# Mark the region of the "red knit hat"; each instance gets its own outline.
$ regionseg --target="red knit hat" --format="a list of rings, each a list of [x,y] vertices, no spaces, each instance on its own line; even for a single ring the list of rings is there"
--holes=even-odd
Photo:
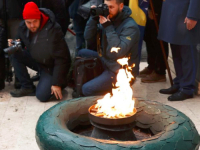
[[[26,19],[41,19],[41,13],[37,5],[33,2],[30,2],[26,3],[26,4],[23,11],[23,17],[24,21]]]

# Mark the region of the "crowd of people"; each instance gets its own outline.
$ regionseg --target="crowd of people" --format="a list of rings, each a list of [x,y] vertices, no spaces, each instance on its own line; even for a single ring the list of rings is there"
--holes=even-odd
[[[116,76],[121,66],[118,64],[117,59],[125,57],[130,57],[129,66],[136,65],[132,70],[133,76],[141,78],[141,82],[145,83],[166,82],[166,66],[161,49],[159,40],[163,41],[166,56],[168,56],[168,42],[171,47],[176,74],[173,84],[169,89],[161,89],[159,93],[166,94],[170,94],[168,101],[176,101],[188,99],[193,97],[195,89],[195,80],[197,68],[196,56],[197,54],[197,46],[200,42],[199,32],[200,26],[198,22],[200,18],[198,11],[200,4],[199,0],[183,0],[184,3],[177,1],[169,0],[165,1],[159,0],[152,0],[155,10],[148,9],[147,20],[144,39],[148,56],[147,60],[148,66],[143,70],[139,72],[139,60],[141,55],[138,46],[140,39],[140,31],[134,19],[130,17],[132,12],[128,6],[128,1],[120,0],[103,0],[108,9],[108,14],[104,15],[97,15],[89,14],[87,19],[82,16],[78,11],[80,5],[90,2],[89,0],[35,0],[30,1],[26,0],[16,0],[14,5],[11,0],[7,0],[6,7],[8,11],[6,16],[3,12],[5,5],[2,0],[0,3],[0,90],[4,89],[5,85],[5,63],[4,50],[7,46],[13,47],[15,42],[20,43],[20,48],[8,56],[13,68],[16,78],[15,80],[19,82],[19,90],[15,90],[10,92],[13,97],[32,96],[36,96],[40,101],[45,102],[54,96],[58,99],[62,99],[62,91],[68,84],[67,75],[72,64],[69,50],[65,36],[70,20],[70,16],[73,20],[73,25],[76,36],[76,56],[83,57],[96,57],[100,59],[104,70],[102,74],[87,82],[82,87],[82,92],[84,96],[103,95],[111,90],[116,80]],[[31,79],[27,71],[27,67],[37,71],[37,77],[39,80],[37,87],[33,84],[34,79]],[[100,34],[101,40],[101,47],[102,53],[97,52],[96,45],[97,34]],[[158,34],[155,23],[155,19],[160,23]],[[118,52],[110,52],[113,47],[120,48]],[[98,7],[92,4],[91,8]],[[155,12],[155,18],[152,12]]]

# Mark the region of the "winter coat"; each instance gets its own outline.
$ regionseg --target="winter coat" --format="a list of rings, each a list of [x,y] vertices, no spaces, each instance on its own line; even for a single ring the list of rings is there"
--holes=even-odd
[[[102,59],[103,63],[107,66],[107,68],[113,72],[117,73],[118,71],[121,67],[116,60],[125,57],[130,57],[129,61],[129,65],[135,64],[135,66],[132,71],[133,75],[136,76],[138,75],[139,69],[138,47],[139,39],[139,30],[138,26],[134,20],[130,17],[131,13],[132,13],[129,7],[125,6],[121,13],[119,13],[115,20],[111,21],[111,22],[107,27],[99,26],[102,31],[102,40],[103,54]],[[96,40],[98,20],[95,19],[91,17],[90,18],[87,23],[84,35],[84,36],[87,42],[88,41]],[[111,48],[114,47],[118,47],[121,49],[117,52],[119,53],[113,52],[111,54]]]
[[[178,45],[195,45],[199,43],[200,43],[200,14],[199,10],[200,6],[200,0],[165,0],[164,2],[163,0],[162,12],[160,21],[158,38],[161,40],[166,41],[166,42]],[[184,21],[186,17],[193,19],[198,21],[196,25],[192,30],[188,30]]]
[[[6,72],[5,71],[5,59],[3,50],[6,46],[7,43],[6,36],[4,28],[0,25],[0,84],[4,81]]]
[[[67,79],[67,74],[69,70],[71,62],[69,50],[66,42],[65,41],[64,36],[60,27],[58,23],[56,23],[54,13],[48,9],[42,8],[39,10],[50,18],[49,19],[42,29],[41,29],[33,36],[31,42],[29,39],[29,31],[27,27],[26,26],[24,20],[20,25],[18,31],[18,37],[23,43],[26,47],[26,48],[30,53],[32,57],[40,66],[40,67],[53,76],[52,83],[52,85],[56,85],[61,86],[65,84]]]
[[[0,56],[2,56],[3,58],[4,54],[3,49],[6,48],[7,44],[6,35],[5,29],[0,25]]]
[[[23,5],[23,0],[6,0],[7,17],[7,19],[22,19]],[[3,4],[4,0],[0,0],[0,19],[4,18],[4,13],[5,13],[3,9]]]

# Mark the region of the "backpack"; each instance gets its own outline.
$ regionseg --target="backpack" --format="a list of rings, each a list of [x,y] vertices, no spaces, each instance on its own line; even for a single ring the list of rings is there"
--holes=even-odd
[[[73,74],[75,82],[74,92],[72,93],[72,97],[75,98],[83,96],[82,89],[83,84],[84,84],[89,81],[100,75],[103,71],[103,67],[100,59],[98,58],[93,57],[87,58],[82,58],[80,57],[76,59],[74,65],[74,72]]]

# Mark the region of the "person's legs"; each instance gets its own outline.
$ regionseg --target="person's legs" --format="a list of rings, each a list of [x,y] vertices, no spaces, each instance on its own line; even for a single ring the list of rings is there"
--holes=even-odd
[[[166,73],[166,66],[162,51],[160,44],[160,43],[157,39],[157,43],[155,48],[156,50],[157,56],[156,54],[155,67],[155,72],[160,75],[165,75]],[[168,58],[168,51],[169,53],[168,47],[168,43],[164,42],[163,43],[164,48],[166,56],[167,60]]]
[[[173,81],[173,86],[169,87],[171,88],[165,89],[161,89],[159,92],[163,94],[174,94],[179,91],[180,85],[180,81],[183,75],[182,67],[181,63],[182,65],[181,50],[181,46],[179,45],[170,44],[172,53],[173,61],[176,74],[176,76]]]
[[[195,86],[195,81],[197,69],[197,61],[196,63],[197,52],[196,45],[193,45],[189,46],[182,46],[181,53],[182,61],[181,66],[182,64],[182,72],[183,74],[181,79],[180,80],[180,90],[186,94],[188,95],[192,95],[194,94]]]
[[[155,63],[157,52],[156,54],[155,44],[153,43],[157,42],[157,38],[156,36],[157,34],[154,26],[155,26],[154,24],[154,20],[152,20],[148,18],[147,21],[147,26],[146,24],[144,39],[146,43],[147,57],[148,69],[153,70],[155,69]]]
[[[86,49],[82,49],[78,52],[78,56],[83,57],[98,57],[99,59],[99,56],[97,52],[92,50]]]
[[[36,94],[37,100],[38,98],[41,102],[45,102],[48,101],[51,97],[52,96],[51,93],[51,88],[52,84],[51,86],[52,77],[51,75],[42,70],[41,73],[40,79],[36,89]]]
[[[169,97],[168,98],[169,101],[178,101],[187,99],[192,98],[194,93],[195,87],[196,68],[197,64],[196,63],[196,56],[197,50],[195,45],[191,46],[187,45],[181,45],[183,46],[179,46],[180,50],[179,57],[180,59],[176,62],[175,60],[175,69],[177,74],[177,76],[176,78],[179,83],[180,88],[178,89],[180,90]],[[178,62],[180,64],[176,64]],[[179,66],[180,68],[177,67]],[[181,67],[181,71],[180,69]],[[180,70],[177,70],[178,69]]]
[[[5,60],[4,56],[0,56],[0,90],[4,89],[5,87]]]
[[[108,70],[105,70],[102,74],[88,82],[83,85],[82,90],[82,91],[85,96],[100,95],[104,95],[109,92],[111,92],[113,86],[111,85],[116,82],[116,74]]]
[[[39,71],[39,67],[37,63],[33,60],[30,54],[26,51],[20,51],[18,52],[17,52],[11,55],[10,58],[13,68],[14,66],[15,73],[20,82],[22,86],[22,88],[30,89],[34,87],[33,83],[30,79],[30,77],[28,73],[28,71],[26,67],[27,66],[32,69],[36,71]]]
[[[170,45],[171,47],[172,54],[174,66],[176,74],[176,76],[173,81],[174,83],[174,87],[175,85],[178,89],[180,86],[180,81],[183,75],[182,60],[181,51],[182,49],[180,45],[176,45],[172,44]]]
[[[78,51],[82,49],[83,48],[85,48],[85,45],[84,32],[87,20],[86,20],[81,16],[78,14],[76,14],[74,19],[73,20],[74,28],[76,35],[76,50]]]

